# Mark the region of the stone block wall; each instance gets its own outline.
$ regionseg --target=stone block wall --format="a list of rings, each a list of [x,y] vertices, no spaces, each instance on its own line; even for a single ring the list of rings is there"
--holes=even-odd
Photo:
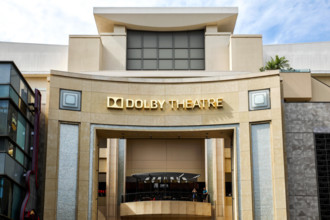
[[[287,168],[287,178],[289,210],[290,219],[319,219],[319,209],[317,177],[315,155],[314,133],[330,133],[330,103],[284,103],[285,127],[285,144]]]

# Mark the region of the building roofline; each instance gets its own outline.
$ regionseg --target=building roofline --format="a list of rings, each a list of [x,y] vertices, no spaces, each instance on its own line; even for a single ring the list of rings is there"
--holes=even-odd
[[[135,77],[127,75],[122,76],[118,75],[117,76],[105,74],[101,75],[100,72],[95,73],[89,72],[71,72],[52,70],[50,76],[56,76],[74,78],[103,81],[124,82],[130,83],[161,84],[175,84],[198,83],[225,81],[239,80],[241,79],[254,78],[274,76],[279,76],[280,74],[279,70],[260,72],[253,73],[243,72],[211,72],[213,73],[217,73],[217,75],[211,75],[202,77],[200,76],[180,77],[182,78],[174,77],[163,77],[145,76]]]
[[[95,7],[93,11],[99,34],[104,33],[109,33],[114,31],[114,26],[124,26],[129,29],[148,31],[181,31],[202,29],[209,25],[217,26],[221,32],[229,32],[233,33],[235,26],[238,13],[238,7],[159,7]]]
[[[203,14],[207,13],[209,14],[230,13],[238,13],[238,7],[94,7],[93,10],[94,14],[102,14],[106,13],[117,14],[127,14],[125,13],[129,12],[132,14],[160,14],[158,13],[165,14],[192,14],[190,13],[199,14]]]
[[[273,46],[288,45],[298,45],[313,44],[327,43],[330,44],[330,41],[319,41],[317,42],[312,42],[296,43],[290,43],[274,44],[266,44],[262,46]]]
[[[4,41],[0,41],[0,45],[1,43],[8,44],[18,44],[33,45],[48,46],[59,46],[68,47],[68,45],[62,44],[49,44],[37,43],[21,42],[16,42]]]

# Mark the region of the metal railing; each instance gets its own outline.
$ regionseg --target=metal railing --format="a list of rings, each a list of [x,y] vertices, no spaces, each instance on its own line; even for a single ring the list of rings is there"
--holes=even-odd
[[[122,203],[128,202],[149,201],[158,201],[162,200],[179,201],[188,201],[205,202],[209,202],[209,200],[208,195],[204,195],[201,193],[197,193],[193,196],[193,192],[174,192],[165,191],[161,192],[144,192],[130,193],[123,195],[122,196]]]

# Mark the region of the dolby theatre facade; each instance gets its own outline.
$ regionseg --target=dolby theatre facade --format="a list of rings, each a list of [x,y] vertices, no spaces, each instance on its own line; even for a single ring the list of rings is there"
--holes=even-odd
[[[99,34],[94,36],[77,35],[69,36],[68,71],[52,70],[48,79],[46,112],[47,124],[47,146],[44,203],[44,219],[212,219],[287,219],[290,215],[294,220],[300,213],[296,200],[305,201],[314,216],[319,217],[323,206],[316,191],[314,197],[307,194],[300,200],[295,183],[302,183],[308,189],[308,180],[314,178],[317,185],[316,167],[297,169],[301,165],[290,162],[288,158],[303,163],[305,158],[292,152],[297,139],[305,144],[303,132],[308,133],[311,146],[318,145],[314,142],[317,133],[321,144],[327,140],[329,108],[328,102],[329,86],[319,85],[310,72],[287,73],[276,71],[258,72],[263,63],[262,35],[233,35],[238,12],[237,8],[94,8],[94,15]],[[322,125],[312,124],[307,129],[302,120],[309,115],[308,121],[319,121]],[[298,174],[308,169],[312,170],[309,178]],[[318,154],[310,150],[311,157]],[[314,114],[322,108],[322,114]]]

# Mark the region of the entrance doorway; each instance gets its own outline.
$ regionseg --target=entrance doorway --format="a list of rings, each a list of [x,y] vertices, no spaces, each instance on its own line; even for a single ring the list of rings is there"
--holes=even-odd
[[[181,200],[192,201],[192,192],[195,187],[196,195],[200,195],[205,185],[205,154],[204,139],[198,138],[178,138],[172,139],[127,139],[126,171],[126,185],[125,194],[123,198],[126,202],[133,200],[139,201],[156,200]]]
[[[212,204],[220,199],[224,201],[223,208],[223,213],[226,213],[226,219],[232,219],[234,207],[233,197],[237,196],[237,189],[235,184],[236,178],[235,172],[236,168],[235,163],[235,130],[232,128],[221,130],[212,130],[193,132],[192,131],[168,132],[161,131],[143,132],[116,130],[97,130],[97,141],[104,139],[108,139],[106,165],[106,186],[105,195],[107,203],[103,212],[104,216],[99,212],[98,219],[107,219],[105,214],[117,207],[115,216],[121,216],[119,206],[124,203],[136,201],[156,201],[161,200],[190,201],[203,202],[202,192],[204,187],[208,190],[209,196],[209,200]],[[195,201],[192,192],[195,187],[198,195]],[[116,205],[112,202],[109,205],[107,201],[115,201],[112,199],[116,199]],[[182,174],[184,178],[179,179]],[[112,161],[115,157],[117,161]],[[109,206],[114,205],[113,209]],[[111,173],[114,171],[118,173]]]

